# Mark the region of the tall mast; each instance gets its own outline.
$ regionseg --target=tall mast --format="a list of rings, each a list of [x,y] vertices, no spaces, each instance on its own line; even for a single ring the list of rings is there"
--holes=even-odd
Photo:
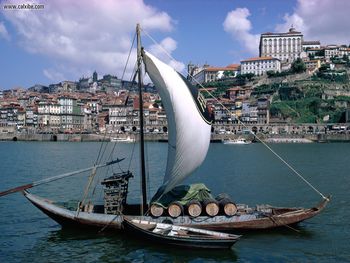
[[[141,49],[140,26],[138,23],[136,28],[137,36],[137,54],[138,76],[139,98],[139,110],[140,132],[140,149],[141,169],[142,201],[142,205],[141,209],[143,214],[146,212],[147,208],[147,203],[146,180],[145,162],[144,143],[144,122],[143,107],[142,88],[143,84],[142,80]]]

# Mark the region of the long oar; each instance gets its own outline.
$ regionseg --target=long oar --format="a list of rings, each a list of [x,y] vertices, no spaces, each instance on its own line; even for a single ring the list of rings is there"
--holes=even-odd
[[[0,193],[0,197],[3,196],[13,193],[21,191],[40,185],[48,183],[54,181],[64,178],[68,177],[81,173],[94,169],[100,168],[114,164],[122,161],[126,158],[121,158],[123,159],[119,159],[115,160],[102,164],[79,170],[68,173],[63,174],[47,178],[27,184],[20,186],[1,192]]]

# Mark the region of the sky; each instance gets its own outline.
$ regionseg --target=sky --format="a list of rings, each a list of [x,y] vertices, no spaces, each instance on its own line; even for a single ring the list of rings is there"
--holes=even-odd
[[[135,52],[134,48],[124,75],[123,74],[135,32],[136,23],[140,23],[142,28],[142,45],[149,51],[185,75],[188,62],[200,65],[207,64],[220,67],[239,62],[243,59],[258,56],[258,46],[260,34],[266,32],[286,32],[292,25],[304,34],[304,40],[320,40],[322,45],[333,44],[350,44],[350,1],[346,0],[103,0],[35,0],[31,1],[21,0],[0,0],[0,90],[18,87],[28,88],[36,84],[48,85],[66,80],[75,81],[82,77],[89,77],[96,70],[100,78],[105,74],[111,74],[124,79],[129,79],[135,63]],[[16,5],[29,4],[41,4],[44,8],[37,10],[22,9],[18,10],[9,10],[4,7],[10,4]]]

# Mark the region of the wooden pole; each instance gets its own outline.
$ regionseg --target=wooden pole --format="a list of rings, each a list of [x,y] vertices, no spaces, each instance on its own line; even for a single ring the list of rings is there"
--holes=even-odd
[[[117,163],[121,162],[124,158],[120,159],[119,159],[102,164],[79,170],[68,173],[63,174],[47,178],[17,187],[1,192],[0,193],[0,197],[3,196],[13,193],[23,191],[30,188],[40,185],[44,184],[61,179],[79,174],[90,170],[99,168],[111,165]]]
[[[142,202],[142,206],[141,211],[143,215],[147,211],[147,207],[146,176],[145,164],[144,141],[144,122],[143,109],[142,88],[143,84],[142,79],[142,69],[141,64],[142,60],[141,53],[141,43],[140,30],[140,26],[138,23],[136,28],[137,36],[137,55],[138,75],[139,97],[139,110],[140,132],[140,148],[141,174]]]

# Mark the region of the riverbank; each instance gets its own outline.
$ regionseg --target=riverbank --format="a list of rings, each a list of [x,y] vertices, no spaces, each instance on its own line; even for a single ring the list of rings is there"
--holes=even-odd
[[[80,142],[84,142],[109,141],[113,138],[123,138],[125,139],[129,137],[133,138],[134,136],[138,137],[137,134],[111,134],[106,135],[96,134],[32,134],[0,133],[0,141],[57,141]],[[318,143],[327,142],[350,142],[350,133],[345,134],[305,134],[301,135],[295,134],[258,134],[259,138],[264,141],[270,143],[301,143],[320,142]],[[224,134],[212,134],[211,138],[212,142],[221,142],[222,140],[235,139],[243,137],[249,140],[253,140],[253,136],[250,134],[246,135]],[[145,140],[150,141],[167,141],[167,134],[145,134]]]

